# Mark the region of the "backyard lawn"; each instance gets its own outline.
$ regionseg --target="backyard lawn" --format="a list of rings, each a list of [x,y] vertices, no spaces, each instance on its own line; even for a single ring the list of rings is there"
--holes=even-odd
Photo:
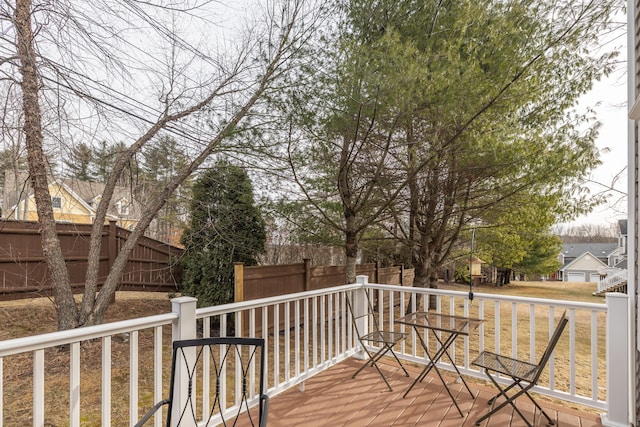
[[[509,285],[498,287],[492,284],[487,284],[473,287],[473,293],[499,294],[513,296],[566,300],[575,301],[597,303],[604,303],[604,297],[591,295],[597,290],[597,284],[590,282],[571,282],[549,281],[512,281]],[[462,291],[466,292],[469,288],[468,285],[458,284],[450,284],[448,285],[441,283],[438,288],[443,289]]]
[[[0,302],[0,321],[3,327],[0,331],[0,341],[8,339],[56,331],[56,323],[55,312],[52,301],[48,297],[19,300]],[[499,294],[513,296],[520,296],[600,303],[604,303],[604,297],[591,295],[596,289],[596,283],[546,281],[542,282],[515,281],[508,285],[499,287],[490,284],[473,287],[474,293]],[[116,321],[170,312],[171,304],[166,293],[138,292],[117,292],[116,302],[109,307],[107,314],[107,321]],[[448,284],[440,283],[438,288],[466,292],[469,285],[459,284]]]

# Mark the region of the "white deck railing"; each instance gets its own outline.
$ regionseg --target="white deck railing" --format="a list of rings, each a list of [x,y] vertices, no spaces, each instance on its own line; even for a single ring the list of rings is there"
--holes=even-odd
[[[143,412],[166,395],[169,375],[171,340],[230,333],[240,336],[256,336],[265,338],[268,349],[268,393],[272,396],[304,382],[307,378],[357,353],[355,339],[345,302],[345,293],[364,288],[373,292],[381,319],[385,327],[412,332],[412,337],[399,347],[402,358],[423,364],[425,357],[414,333],[393,321],[407,308],[418,309],[417,296],[432,298],[436,310],[482,318],[486,321],[475,333],[456,342],[452,349],[452,356],[463,374],[480,377],[485,376],[470,364],[474,356],[485,349],[534,361],[546,345],[557,318],[567,309],[570,322],[538,391],[554,397],[608,411],[607,375],[606,356],[612,352],[627,352],[619,342],[607,336],[607,305],[502,296],[477,293],[471,303],[466,292],[461,292],[372,284],[363,283],[196,310],[194,298],[174,298],[172,313],[74,330],[0,342],[0,425],[41,425],[54,418],[73,427],[83,424],[120,425],[133,424]],[[87,371],[98,368],[88,354],[92,352],[100,354],[101,399],[88,399],[90,385],[82,379]],[[61,370],[68,375],[67,390],[56,390],[64,399],[51,399],[50,373],[55,369],[57,377]],[[33,406],[28,410],[15,407],[16,392],[32,395]],[[62,353],[66,359],[68,352],[68,362],[54,363]],[[437,345],[437,341],[426,335],[428,345]],[[162,425],[159,416],[154,425]],[[452,367],[442,362],[444,370]]]
[[[628,271],[625,269],[616,272],[609,276],[601,280],[597,284],[597,288],[596,295],[607,291],[608,290],[628,281]]]

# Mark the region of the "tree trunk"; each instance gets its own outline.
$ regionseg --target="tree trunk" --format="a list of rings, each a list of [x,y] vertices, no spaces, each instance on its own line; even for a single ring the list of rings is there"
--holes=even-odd
[[[346,283],[348,284],[355,283],[356,279],[357,252],[357,243],[356,238],[354,233],[347,232],[345,236],[346,238],[345,246],[346,264]]]
[[[69,329],[77,326],[78,313],[69,282],[67,270],[57,234],[47,177],[48,163],[43,150],[43,139],[41,117],[38,95],[39,89],[35,54],[33,46],[33,35],[31,23],[31,0],[16,0],[15,22],[18,52],[20,63],[21,85],[24,111],[25,115],[24,128],[31,184],[34,194],[42,243],[43,254],[46,260],[48,270],[52,283],[55,307],[57,312],[58,330]]]

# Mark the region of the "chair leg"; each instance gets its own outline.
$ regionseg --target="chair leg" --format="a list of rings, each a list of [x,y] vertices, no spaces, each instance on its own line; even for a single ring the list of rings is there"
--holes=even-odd
[[[381,348],[378,352],[373,355],[368,351],[363,344],[363,349],[369,356],[369,360],[362,366],[353,374],[352,378],[355,378],[363,369],[371,364],[378,372],[390,391],[394,391],[393,390],[389,383],[380,369],[376,363],[388,350],[386,346]]]
[[[388,348],[391,353],[397,362],[404,372],[405,376],[408,377],[409,377],[409,375],[407,371],[395,353],[392,348],[392,346],[388,346]]]
[[[544,415],[548,422],[548,425],[554,425],[555,423],[547,413],[543,409],[533,398],[527,391],[530,387],[523,387],[520,380],[514,380],[516,381],[503,390],[505,394],[517,385],[521,390],[524,390],[524,394],[528,397],[537,409]],[[490,404],[498,397],[502,394],[499,393],[487,402]]]
[[[493,377],[491,374],[490,376],[488,372],[485,368],[485,372],[494,385],[499,390],[499,394],[492,399],[491,399],[493,403],[491,408],[488,413],[484,415],[475,421],[475,425],[479,426],[482,421],[488,418],[495,413],[507,405],[510,404],[518,414],[521,417],[528,427],[534,427],[533,425],[515,405],[514,400],[523,394],[527,394],[529,388],[522,388],[516,393],[510,397],[506,394],[506,390],[501,387]],[[503,396],[506,400],[497,406],[494,407],[495,401],[498,396]],[[507,388],[509,389],[513,388],[513,385]]]
[[[525,392],[526,396],[527,396],[539,411],[544,415],[548,422],[548,425],[555,425],[555,422],[551,418],[543,409],[533,398],[526,390]]]
[[[504,389],[503,388],[504,393],[499,393],[494,396],[490,399],[489,398],[488,404],[492,404],[494,400],[500,396],[505,394],[511,390],[511,389],[517,385],[520,386],[521,390],[523,388],[520,384],[520,380],[515,380],[515,382],[510,385]]]

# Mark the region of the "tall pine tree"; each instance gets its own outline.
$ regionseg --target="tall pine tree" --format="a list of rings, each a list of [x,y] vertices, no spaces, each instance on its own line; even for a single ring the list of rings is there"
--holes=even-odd
[[[255,206],[251,181],[244,169],[224,161],[220,161],[200,177],[193,186],[190,210],[190,226],[186,228],[182,238],[185,249],[182,265],[184,270],[183,279],[183,294],[198,297],[199,305],[215,305],[233,302],[234,263],[241,262],[247,265],[255,265],[260,254],[264,252],[266,238],[265,223],[259,209]]]

